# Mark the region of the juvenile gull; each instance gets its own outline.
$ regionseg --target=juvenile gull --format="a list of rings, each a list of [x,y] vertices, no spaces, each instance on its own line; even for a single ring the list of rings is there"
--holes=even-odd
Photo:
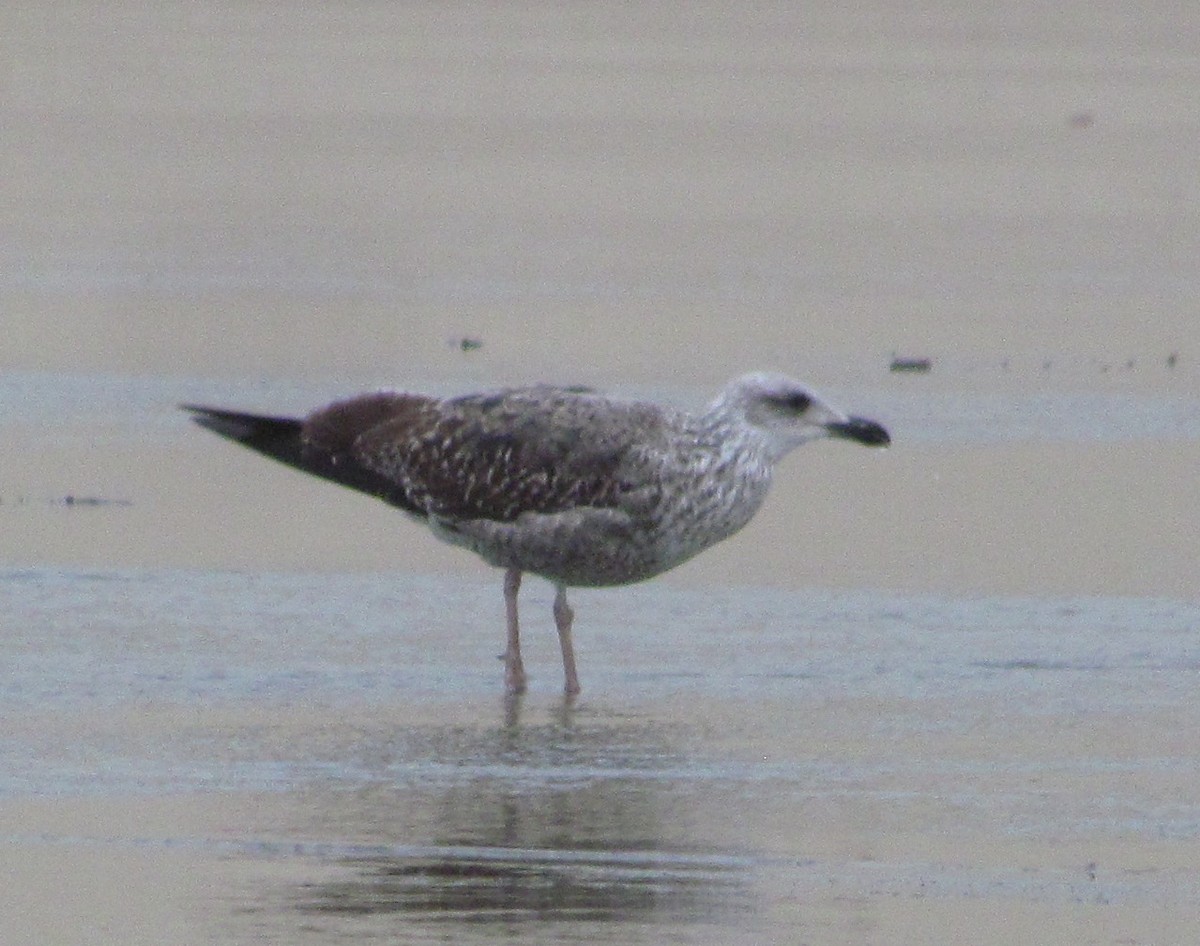
[[[733,380],[703,413],[691,414],[651,403],[621,399],[582,388],[541,385],[442,398],[409,393],[377,392],[336,402],[301,419],[264,416],[187,404],[198,424],[293,467],[373,495],[426,522],[438,538],[469,549],[503,570],[507,625],[505,683],[508,693],[523,693],[527,681],[520,654],[517,597],[523,572],[540,575],[556,585],[553,612],[560,640],[567,694],[579,693],[572,641],[573,612],[567,602],[566,587],[619,585],[645,580],[675,567],[745,526],[765,500],[775,463],[800,444],[822,437],[842,438],[874,447],[890,443],[888,432],[877,422],[841,413],[800,382],[777,374],[755,373]]]

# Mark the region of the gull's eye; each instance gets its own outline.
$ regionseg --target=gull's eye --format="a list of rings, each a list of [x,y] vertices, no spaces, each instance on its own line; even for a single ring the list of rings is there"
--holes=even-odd
[[[807,410],[812,402],[810,395],[800,391],[795,391],[784,394],[771,396],[767,399],[773,408],[783,413],[798,415]]]

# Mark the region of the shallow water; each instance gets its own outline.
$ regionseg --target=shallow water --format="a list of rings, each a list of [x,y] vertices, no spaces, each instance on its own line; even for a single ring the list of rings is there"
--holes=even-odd
[[[263,463],[193,429],[173,405],[183,399],[297,410],[340,393],[324,382],[238,384],[186,379],[24,374],[0,378],[0,401],[14,448],[5,455],[0,578],[0,837],[22,866],[19,889],[43,890],[36,867],[101,891],[77,921],[81,929],[109,910],[113,929],[150,915],[183,942],[485,941],[639,943],[925,941],[931,929],[974,941],[992,921],[1069,941],[1078,922],[1096,922],[1126,941],[1187,942],[1200,886],[1193,853],[1200,838],[1200,720],[1193,696],[1200,681],[1200,604],[1170,590],[1195,586],[1194,505],[1185,484],[1162,491],[1193,463],[1199,413],[1185,392],[971,386],[905,381],[836,391],[839,400],[887,420],[897,446],[883,455],[808,448],[783,470],[771,503],[748,532],[661,581],[618,590],[573,592],[583,697],[564,702],[547,584],[528,581],[521,600],[531,692],[517,701],[501,696],[502,620],[499,578],[377,504]],[[950,590],[886,591],[902,567],[928,588],[939,573]],[[633,390],[695,405],[705,391]],[[100,882],[114,858],[123,865],[120,897]],[[1144,594],[1095,594],[1127,577]],[[21,925],[4,919],[0,931],[20,942]],[[1038,588],[1044,573],[1072,594]]]
[[[1125,845],[1192,846],[1200,837],[1198,710],[1200,605],[1180,600],[1088,597],[1048,599],[722,589],[694,592],[657,585],[580,595],[578,644],[585,694],[565,703],[548,614],[549,590],[533,587],[525,606],[532,693],[515,701],[499,695],[500,601],[496,584],[416,576],[252,574],[167,570],[88,572],[33,568],[0,573],[0,638],[6,674],[0,693],[0,808],[51,800],[243,798],[207,828],[190,818],[124,831],[7,828],[10,842],[185,853],[260,865],[262,878],[224,891],[213,935],[281,942],[358,938],[438,943],[510,936],[540,942],[716,942],[728,935],[783,936],[795,908],[886,897],[960,905],[1018,898],[1024,905],[1121,904],[1134,910],[1192,902],[1200,892],[1200,871],[1168,858],[1148,866],[1104,860]],[[269,879],[280,862],[294,874],[287,882]]]

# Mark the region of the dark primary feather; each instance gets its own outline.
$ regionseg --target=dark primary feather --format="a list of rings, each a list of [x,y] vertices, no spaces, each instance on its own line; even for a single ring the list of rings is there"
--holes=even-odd
[[[301,455],[301,433],[303,422],[298,419],[258,415],[183,403],[182,408],[193,413],[192,420],[199,425],[250,448],[291,466],[303,468],[304,464]]]
[[[393,482],[361,465],[348,455],[348,441],[354,428],[354,411],[337,435],[320,423],[323,415],[339,407],[335,405],[313,415],[307,420],[254,414],[186,404],[181,406],[192,413],[194,422],[227,438],[292,467],[387,500],[407,509]],[[368,404],[360,422],[359,431],[371,419],[378,423],[379,405]],[[318,443],[314,444],[310,435],[314,420],[317,424]],[[369,401],[373,395],[358,400]]]

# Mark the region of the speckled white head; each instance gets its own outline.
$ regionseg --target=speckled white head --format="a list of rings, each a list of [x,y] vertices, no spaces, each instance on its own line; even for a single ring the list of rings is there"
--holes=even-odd
[[[763,435],[772,459],[779,459],[796,447],[811,440],[828,437],[847,439],[869,446],[886,446],[891,442],[887,431],[876,422],[847,414],[830,404],[807,385],[781,374],[771,373],[755,373],[742,376],[730,382],[710,407],[709,415],[748,425]]]

